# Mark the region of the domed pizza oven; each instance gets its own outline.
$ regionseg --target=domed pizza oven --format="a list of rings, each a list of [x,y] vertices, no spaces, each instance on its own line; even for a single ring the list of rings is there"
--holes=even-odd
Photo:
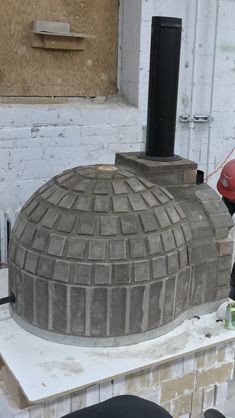
[[[151,338],[167,330],[188,315],[192,315],[196,307],[221,298],[218,294],[218,262],[219,250],[216,246],[213,230],[202,211],[197,220],[194,212],[185,207],[190,216],[186,217],[179,203],[166,188],[158,186],[136,174],[134,170],[120,166],[91,166],[71,169],[55,177],[38,190],[25,205],[19,215],[12,234],[9,265],[9,287],[17,299],[11,306],[14,318],[24,328],[44,338],[71,344],[92,345],[112,345],[129,344]],[[195,237],[195,222],[203,221],[207,232],[207,252],[205,261],[203,243],[197,240],[200,246],[193,250],[192,231]],[[198,251],[201,255],[200,263],[196,258]]]
[[[130,344],[157,336],[176,326],[182,319],[214,310],[223,298],[227,297],[233,244],[227,237],[232,222],[225,206],[216,193],[206,184],[196,185],[196,163],[174,155],[174,143],[178,82],[181,29],[181,18],[152,17],[148,115],[146,153],[140,156],[134,153],[116,155],[116,166],[101,166],[79,167],[67,171],[55,177],[38,190],[22,209],[15,225],[11,240],[9,263],[9,291],[13,293],[12,313],[17,322],[24,328],[45,338],[71,344],[110,346]]]

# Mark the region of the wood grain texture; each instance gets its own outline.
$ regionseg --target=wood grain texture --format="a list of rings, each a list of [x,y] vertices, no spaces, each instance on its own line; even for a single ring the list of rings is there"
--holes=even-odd
[[[116,93],[117,61],[117,36],[118,0],[19,0],[1,0],[0,5],[0,96],[86,96],[109,95]],[[95,35],[96,39],[85,39],[85,49],[81,51],[74,51],[52,50],[36,48],[32,48],[31,44],[32,36],[32,25],[35,20],[61,21],[70,23],[71,32],[85,33]]]

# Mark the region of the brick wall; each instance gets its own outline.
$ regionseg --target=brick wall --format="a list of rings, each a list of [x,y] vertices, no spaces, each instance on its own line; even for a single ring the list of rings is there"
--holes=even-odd
[[[91,405],[105,400],[111,397],[126,394],[131,394],[136,395],[160,404],[172,414],[174,418],[202,418],[203,411],[213,406],[218,407],[225,403],[229,381],[232,379],[234,368],[234,343],[228,343],[224,344],[220,344],[199,352],[190,354],[178,359],[172,360],[166,363],[148,368],[141,371],[135,372],[126,376],[113,379],[87,388],[60,398],[45,402],[36,406],[31,406],[22,410],[16,408],[8,397],[7,404],[5,399],[5,409],[7,418],[7,405],[8,403],[8,411],[14,411],[11,417],[18,418],[59,418],[65,414]],[[0,389],[0,406],[3,405],[2,401],[4,393],[4,389],[1,382]]]
[[[50,105],[30,105],[2,106],[0,114],[0,191],[1,197],[0,209],[17,208],[21,207],[34,191],[50,178],[64,170],[74,166],[114,162],[115,153],[121,150],[130,151],[141,149],[141,140],[138,133],[137,114],[137,109],[121,100],[117,102],[111,100],[103,104],[98,104],[81,100],[75,103],[56,106]]]

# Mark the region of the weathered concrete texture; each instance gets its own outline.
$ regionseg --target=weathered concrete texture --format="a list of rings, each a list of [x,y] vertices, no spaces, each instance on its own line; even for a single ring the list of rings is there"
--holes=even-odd
[[[35,193],[23,208],[17,220],[12,236],[10,255],[10,287],[17,297],[13,309],[23,318],[41,328],[70,335],[91,337],[120,336],[145,332],[161,326],[176,318],[186,308],[186,301],[180,298],[177,307],[173,304],[183,278],[189,268],[189,244],[192,238],[191,230],[183,210],[173,197],[166,189],[156,186],[130,169],[115,166],[75,168],[56,176]],[[188,282],[193,281],[193,275],[187,274]],[[192,287],[189,282],[188,289]]]
[[[206,184],[196,185],[196,163],[184,159],[168,162],[160,162],[141,159],[137,153],[116,154],[116,162],[125,164],[154,183],[168,185],[167,189],[175,199],[174,210],[160,206],[153,210],[162,227],[167,225],[168,219],[177,224],[178,216],[186,218],[187,222],[181,224],[180,228],[168,229],[161,233],[164,249],[169,252],[167,256],[168,262],[168,274],[173,274],[177,269],[177,262],[183,268],[190,264],[190,293],[187,297],[187,307],[199,305],[204,303],[222,299],[228,296],[233,246],[233,242],[228,238],[229,230],[233,225],[232,219],[219,195]],[[183,247],[178,251],[179,261],[174,252],[174,241],[179,247],[184,241],[188,242],[187,248]],[[161,245],[153,242],[151,248],[156,248]],[[179,308],[177,306],[178,300],[176,297],[176,312]],[[187,286],[186,292],[186,294],[189,290]]]

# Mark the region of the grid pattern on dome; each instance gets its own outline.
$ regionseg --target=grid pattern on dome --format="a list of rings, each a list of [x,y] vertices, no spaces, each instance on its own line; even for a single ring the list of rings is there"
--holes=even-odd
[[[10,287],[18,296],[14,308],[18,315],[39,327],[61,333],[86,336],[117,336],[146,331],[167,323],[182,312],[186,303],[182,294],[187,282],[189,260],[187,246],[187,242],[191,240],[191,232],[183,211],[166,189],[157,186],[128,169],[118,167],[110,171],[102,170],[97,166],[74,168],[55,177],[38,190],[26,204],[17,219],[12,238],[10,254]],[[175,305],[172,298],[176,298]]]

